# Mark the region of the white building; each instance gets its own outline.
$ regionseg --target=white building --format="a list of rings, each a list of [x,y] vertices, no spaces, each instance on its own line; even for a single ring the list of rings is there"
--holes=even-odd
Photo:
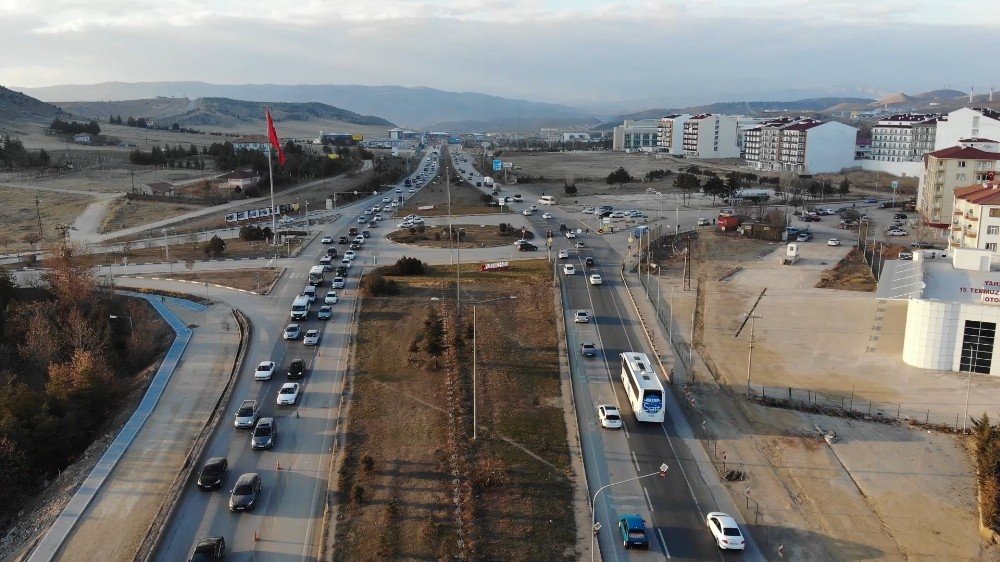
[[[983,150],[983,148],[997,148],[997,143],[981,139],[967,139],[968,145],[964,143],[929,153],[924,156],[923,169],[918,187],[917,208],[925,224],[933,228],[948,229],[953,227],[954,196],[957,188],[990,181],[996,171],[1000,170],[1000,153]]]
[[[659,119],[645,119],[641,120],[625,120],[622,126],[614,127],[614,132],[612,150],[631,152],[641,151],[646,152],[654,152],[658,150],[659,140]]]
[[[683,155],[684,151],[683,142],[684,125],[691,116],[690,114],[671,114],[661,118],[659,126],[659,139],[658,148],[660,152],[665,152],[674,155]]]
[[[232,141],[232,144],[235,150],[245,150],[266,152],[269,145],[269,141],[267,137],[263,135],[248,135]]]
[[[940,115],[904,113],[883,117],[872,129],[871,149],[869,159],[885,162],[921,162],[923,155],[935,149],[936,129]]]
[[[93,136],[88,133],[79,133],[74,136],[74,142],[84,144],[91,144],[93,140]]]
[[[957,145],[962,139],[973,138],[1000,140],[1000,111],[984,108],[961,108],[950,113],[938,122],[936,131],[935,148],[937,150]]]
[[[686,157],[707,159],[738,158],[740,154],[737,144],[737,123],[735,118],[726,115],[708,114],[702,114],[689,117],[683,124],[683,152]]]
[[[856,165],[855,156],[858,129],[835,121],[826,122],[812,119],[800,119],[780,118],[747,130],[744,136],[744,153],[745,165],[752,169],[766,171],[785,171],[810,174],[823,173],[835,173]]]
[[[989,181],[955,189],[954,193],[955,201],[953,215],[953,224],[949,238],[949,248],[965,248],[986,250],[996,255],[1000,238],[1000,185],[994,181],[994,172],[989,172]]]
[[[991,252],[973,249],[956,249],[949,252],[930,250],[915,251],[912,261],[892,260],[886,261],[880,278],[876,299],[907,300],[907,311],[902,359],[907,364],[920,368],[944,371],[971,372],[1000,376],[1000,361],[995,367],[996,353],[994,346],[997,326],[1000,321],[1000,273],[994,272]]]
[[[575,141],[580,142],[589,142],[592,140],[590,134],[585,132],[562,132],[562,142],[571,142]]]

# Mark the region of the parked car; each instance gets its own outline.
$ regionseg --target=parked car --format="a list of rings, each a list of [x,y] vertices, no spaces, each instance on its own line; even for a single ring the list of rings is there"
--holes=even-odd
[[[224,560],[226,547],[224,538],[220,536],[216,537],[204,537],[199,539],[192,554],[187,561],[191,562],[218,562]]]
[[[897,220],[904,220],[908,218],[908,215],[905,213],[898,213],[894,214],[893,218]]]
[[[896,228],[891,228],[885,233],[889,236],[907,236],[908,232],[904,230]]]
[[[589,312],[581,310],[576,312],[574,318],[574,322],[579,323],[589,323],[590,317]]]
[[[289,324],[286,328],[283,334],[283,339],[288,340],[297,340],[301,335],[301,328],[299,324]]]
[[[901,260],[912,260],[913,258],[913,253],[909,252],[900,252],[898,255],[898,259]]]
[[[646,534],[644,521],[639,514],[623,515],[619,521],[619,534],[625,549],[638,548],[648,549],[649,545],[648,538]]]
[[[706,520],[708,526],[719,548],[727,550],[743,550],[745,546],[745,541],[737,524],[734,518],[722,512],[712,512],[707,515]]]
[[[197,485],[199,489],[208,490],[220,488],[228,471],[228,460],[224,457],[212,457],[207,460],[202,467],[197,480]]]
[[[278,392],[276,401],[277,405],[293,405],[298,401],[300,390],[300,385],[297,383],[284,383]]]
[[[307,346],[313,346],[319,344],[320,334],[318,330],[308,330],[305,334],[303,338],[303,344]]]
[[[580,347],[581,355],[585,357],[596,357],[596,345],[591,342],[583,342]]]
[[[623,424],[619,409],[615,405],[602,404],[597,407],[599,421],[602,427],[610,429],[621,429]]]
[[[254,427],[258,419],[259,413],[259,406],[256,400],[244,400],[241,404],[235,415],[234,426],[241,429],[249,429]]]
[[[254,377],[255,380],[262,381],[271,379],[275,371],[276,367],[275,362],[267,360],[269,361],[262,361],[255,370]]]
[[[800,232],[796,238],[796,242],[807,242],[813,239],[813,235],[811,232]]]
[[[297,358],[292,361],[289,365],[287,373],[287,377],[290,379],[298,379],[303,377],[305,372],[305,359]]]
[[[707,226],[711,224],[710,220],[706,218],[698,218],[697,221],[697,225],[700,226]]]
[[[536,245],[526,241],[523,241],[516,246],[519,251],[534,251],[538,249]]]
[[[273,448],[275,438],[277,433],[276,428],[275,419],[271,417],[265,417],[259,419],[252,434],[251,441],[251,445],[252,449],[268,449]]]
[[[251,511],[256,505],[257,500],[262,488],[261,477],[256,473],[245,473],[240,476],[232,490],[229,501],[229,509],[234,512],[239,511]]]

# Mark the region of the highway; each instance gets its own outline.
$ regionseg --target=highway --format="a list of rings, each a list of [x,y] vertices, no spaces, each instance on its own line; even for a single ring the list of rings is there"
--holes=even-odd
[[[595,502],[597,520],[602,525],[598,537],[604,561],[665,559],[690,560],[760,559],[754,544],[746,553],[719,551],[704,521],[708,512],[722,510],[734,515],[731,499],[706,484],[706,479],[717,478],[711,467],[698,467],[688,446],[702,446],[696,440],[680,438],[678,427],[688,428],[671,387],[666,385],[667,421],[661,424],[637,422],[621,384],[619,352],[638,351],[652,356],[629,309],[620,276],[622,257],[608,242],[614,238],[582,233],[573,241],[560,234],[557,226],[562,222],[572,227],[578,217],[557,204],[550,206],[527,200],[514,206],[517,211],[535,204],[540,210],[528,218],[537,231],[553,230],[552,256],[561,248],[570,251],[569,259],[557,260],[566,315],[567,345],[573,367],[575,400],[590,494],[607,484],[657,472],[662,462],[670,466],[666,478],[655,476],[607,488]],[[649,526],[650,551],[624,550],[616,525],[621,514],[639,513]],[[623,413],[625,427],[622,431],[601,429],[595,406],[604,403],[617,405]],[[580,356],[579,345],[585,341],[597,344],[598,356],[592,359]],[[591,312],[591,322],[584,324],[574,323],[573,316],[578,309]],[[592,273],[602,274],[603,285],[590,285],[587,278]],[[562,263],[574,263],[576,275],[563,275]],[[458,154],[453,155],[466,167],[475,159]],[[589,256],[595,259],[595,267],[586,268],[583,260]],[[541,212],[551,212],[553,219],[541,219]],[[587,248],[573,248],[576,241],[584,242]],[[473,186],[479,174],[472,176]]]
[[[229,561],[314,561],[320,549],[322,518],[329,484],[328,479],[337,430],[349,350],[361,263],[369,263],[391,221],[384,220],[362,247],[333,308],[334,316],[330,321],[317,320],[315,314],[330,286],[331,272],[311,309],[309,320],[299,322],[303,330],[318,329],[323,337],[316,348],[305,347],[301,341],[283,341],[283,328],[290,322],[289,309],[292,301],[308,283],[308,270],[326,250],[317,237],[295,260],[283,260],[288,270],[267,298],[260,298],[258,308],[244,311],[251,319],[254,335],[227,411],[209,440],[201,459],[223,455],[230,463],[229,473],[220,491],[202,492],[192,482],[187,486],[162,537],[154,560],[167,562],[186,560],[199,537],[222,536],[226,539]],[[256,451],[250,448],[250,432],[233,427],[233,414],[244,399],[256,399],[261,405],[261,417],[276,417],[277,433],[273,450]],[[231,513],[228,508],[229,491],[241,473],[259,473],[264,484],[257,507],[248,513]],[[287,379],[288,363],[297,358],[305,359],[309,368],[301,382],[302,395],[295,406],[275,406],[276,392]],[[324,234],[345,235],[363,209],[380,203],[384,193],[341,209],[343,216],[322,228]],[[259,362],[270,359],[279,366],[271,381],[253,381],[253,372]],[[336,246],[341,256],[347,246]]]

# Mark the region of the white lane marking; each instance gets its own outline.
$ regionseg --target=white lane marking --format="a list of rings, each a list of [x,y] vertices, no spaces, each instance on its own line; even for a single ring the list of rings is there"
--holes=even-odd
[[[670,559],[671,557],[670,553],[663,535],[661,530],[657,527],[656,531],[660,541],[660,543],[667,558]]]
[[[705,515],[696,497],[685,470],[681,461],[677,454],[672,441],[666,431],[665,425],[661,424],[661,428],[667,440],[675,459],[677,459],[677,465],[685,481],[685,483],[689,490],[690,495],[696,506],[700,517],[704,519]]]
[[[654,508],[651,499],[650,495],[648,491],[644,485],[643,487],[643,491],[645,495],[648,506],[650,512],[654,512]]]
[[[641,472],[638,461],[636,455],[634,451],[630,451],[637,473]]]

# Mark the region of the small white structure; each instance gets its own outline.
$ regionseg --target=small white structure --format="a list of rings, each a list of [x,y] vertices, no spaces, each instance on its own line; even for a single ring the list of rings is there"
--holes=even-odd
[[[799,251],[798,244],[793,242],[788,244],[786,250],[786,254],[781,259],[782,265],[793,265],[799,258]]]
[[[91,144],[93,139],[92,135],[88,133],[79,133],[74,136],[74,142],[82,144]]]

